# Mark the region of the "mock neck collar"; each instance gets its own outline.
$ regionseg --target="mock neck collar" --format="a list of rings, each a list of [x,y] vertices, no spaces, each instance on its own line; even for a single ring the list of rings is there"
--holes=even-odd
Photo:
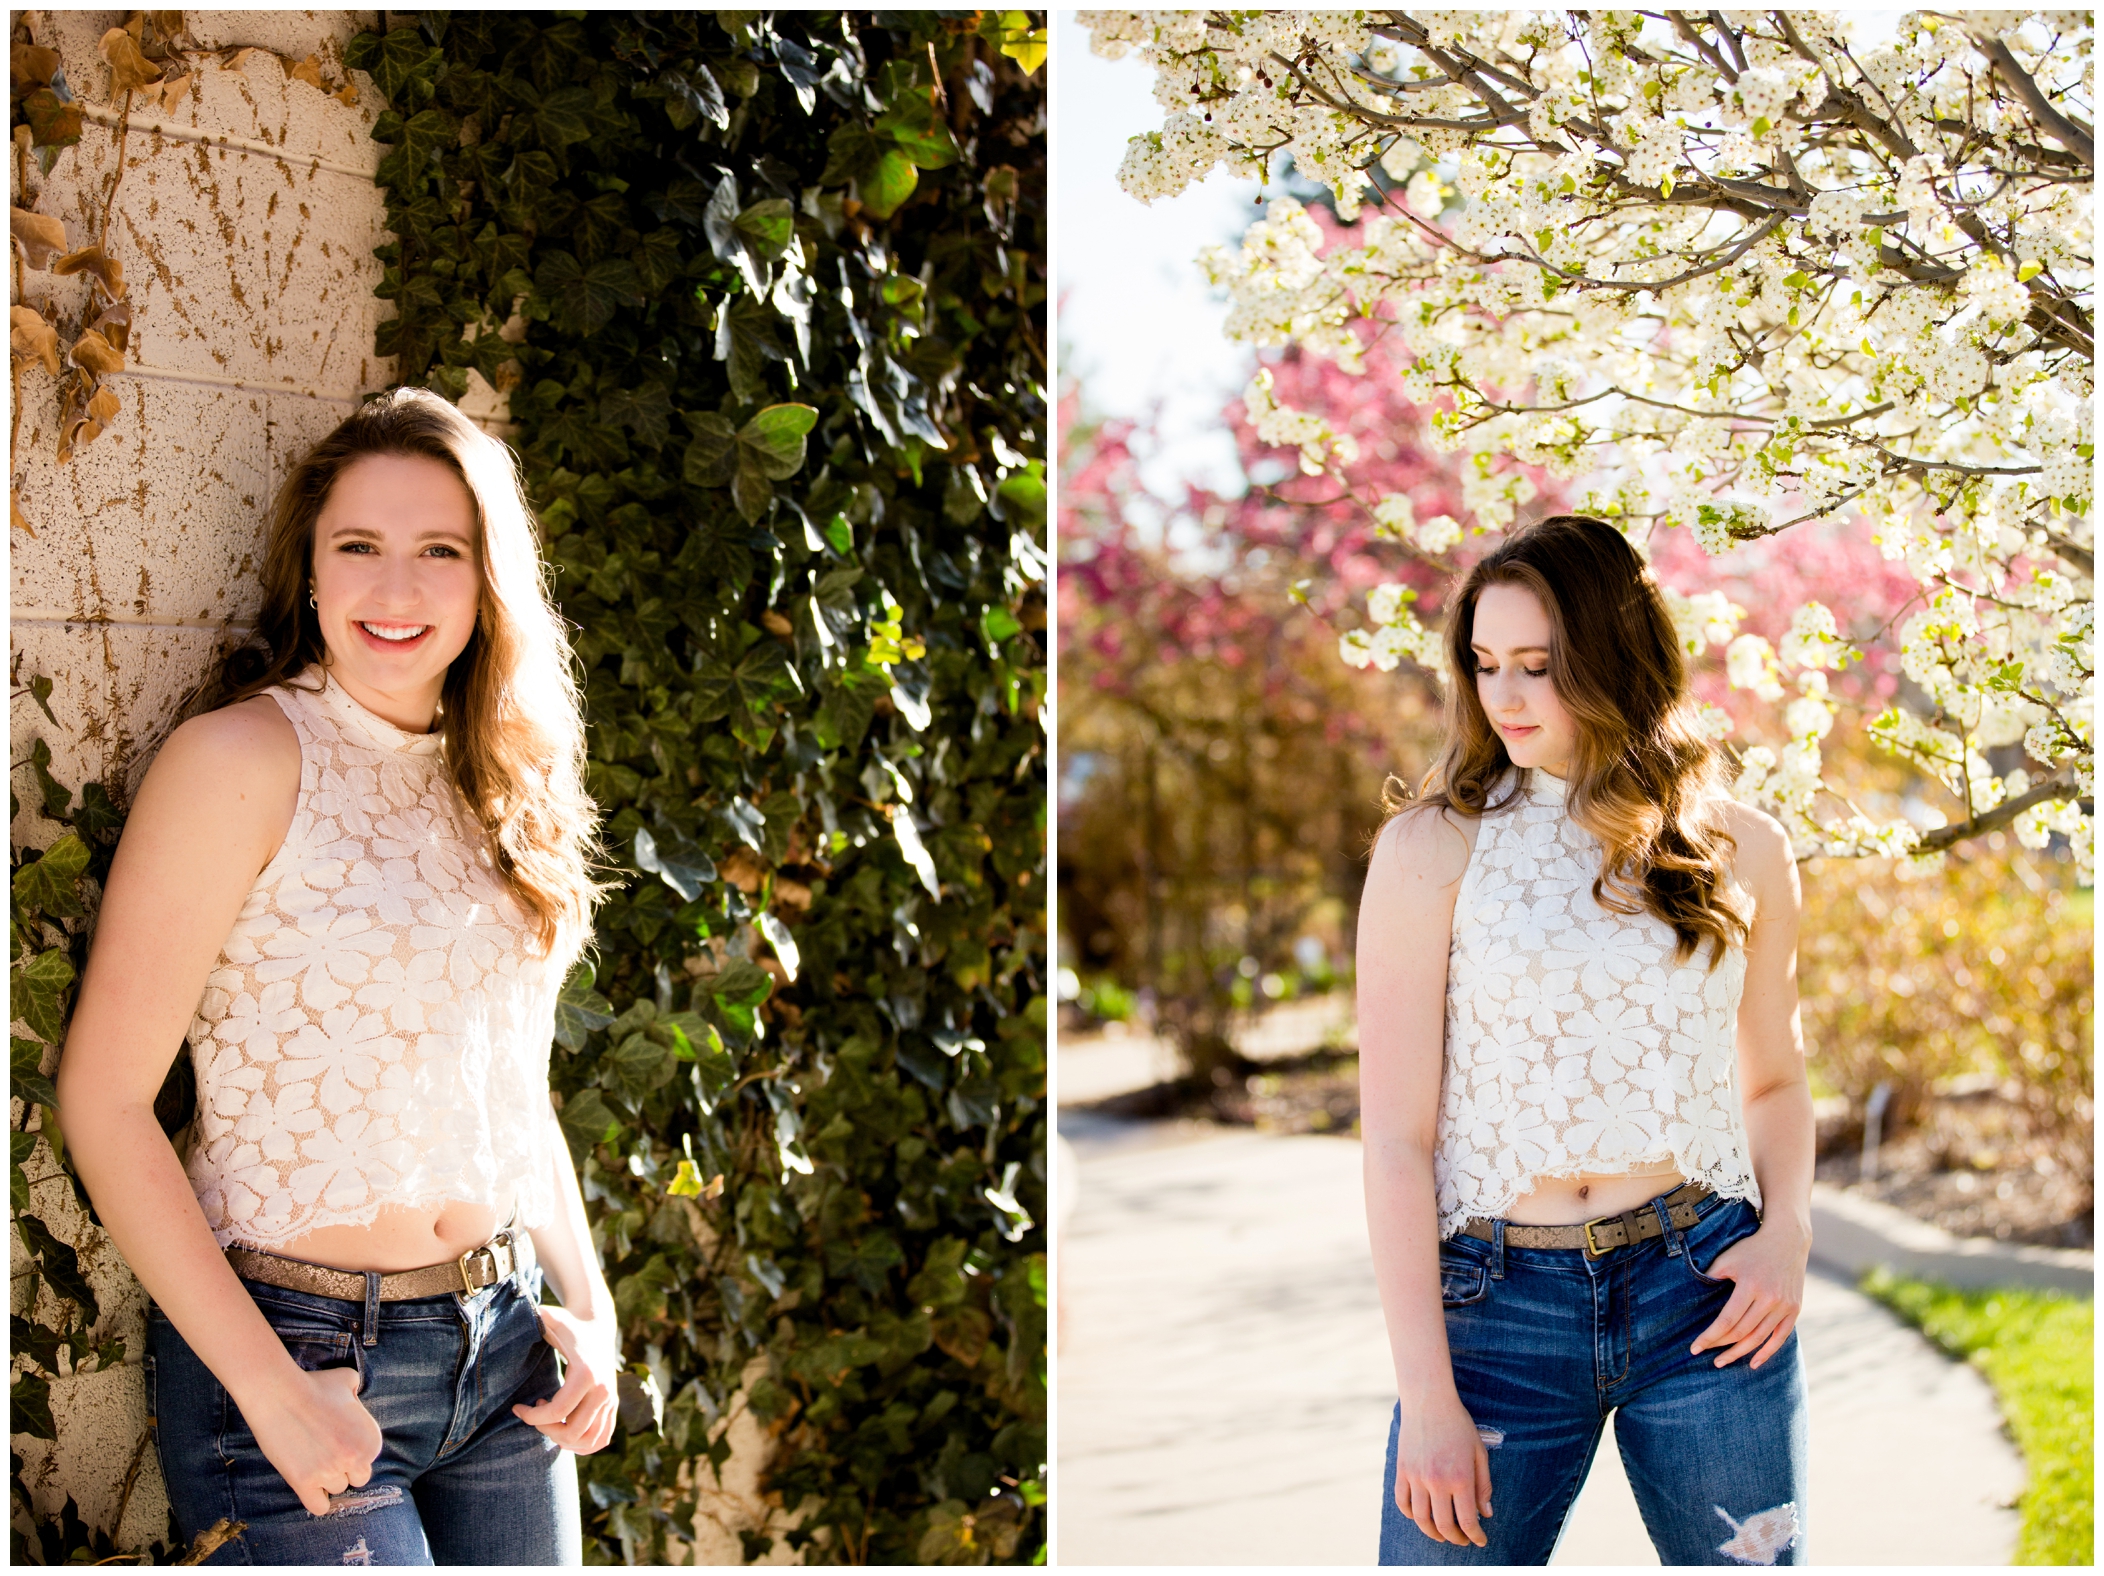
[[[1543,770],[1537,768],[1528,770],[1528,791],[1531,797],[1544,802],[1565,803],[1567,798],[1567,782]]]
[[[314,664],[299,676],[300,687],[312,694],[317,705],[371,747],[395,754],[422,757],[436,757],[444,747],[441,729],[422,734],[409,732],[382,718],[356,700],[322,665]]]

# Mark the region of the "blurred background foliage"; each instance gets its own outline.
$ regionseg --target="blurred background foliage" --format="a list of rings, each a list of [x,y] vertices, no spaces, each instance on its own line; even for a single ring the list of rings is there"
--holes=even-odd
[[[1335,614],[1381,581],[1408,585],[1428,624],[1438,624],[1444,587],[1436,574],[1376,540],[1365,510],[1258,439],[1240,403],[1225,410],[1248,486],[1238,495],[1141,482],[1159,441],[1146,422],[1097,420],[1081,383],[1062,389],[1059,508],[1061,779],[1058,787],[1062,1021],[1078,1035],[1111,1022],[1170,1041],[1200,1099],[1235,1121],[1272,1110],[1350,1122],[1352,1065],[1310,1064],[1327,1085],[1295,1103],[1239,1052],[1281,1003],[1350,985],[1354,914],[1385,775],[1418,784],[1437,750],[1438,688],[1411,663],[1385,675],[1339,662]],[[1931,1162],[1964,1169],[2021,1163],[2051,1174],[2060,1241],[2087,1241],[2093,1179],[2091,891],[2076,886],[2063,839],[2036,853],[2000,832],[1955,848],[1938,869],[1895,868],[1894,861],[1817,860],[1803,866],[1802,1010],[1826,1149],[1855,1155],[1872,1091],[1889,1085],[1885,1139],[1925,1123],[1939,1092],[1982,1092],[2009,1133],[1993,1145],[1973,1131],[1931,1134]],[[1749,610],[1741,629],[1779,639],[1790,608],[1814,597],[1841,611],[1845,634],[1869,635],[1913,593],[1852,520],[1794,532],[1787,549],[1752,543],[1715,562],[1673,532],[1653,552],[1662,583],[1687,593],[1719,588]],[[1339,411],[1361,450],[1346,472],[1358,494],[1408,493],[1420,520],[1447,513],[1468,529],[1504,519],[1472,456],[1436,453],[1422,440],[1424,417],[1386,376],[1349,377],[1290,352],[1268,363],[1280,405]],[[1909,681],[1881,651],[1834,677],[1839,722],[1825,742],[1831,780],[1876,814],[1925,809],[1936,793],[1848,723],[1881,710]],[[1733,750],[1758,742],[1763,709],[1726,683],[1720,650],[1690,660],[1694,692],[1734,717]],[[1525,517],[1553,512],[1562,502],[1549,478],[1533,476]],[[1308,1014],[1308,1053],[1349,1014]]]

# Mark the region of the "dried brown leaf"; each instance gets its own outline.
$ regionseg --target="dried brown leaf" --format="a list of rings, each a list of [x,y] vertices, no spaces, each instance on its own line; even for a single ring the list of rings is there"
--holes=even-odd
[[[283,59],[273,51],[255,46],[237,48],[232,54],[222,59],[220,69],[231,70],[247,74],[251,67],[267,61],[283,69]]]
[[[102,335],[118,352],[126,352],[128,348],[128,335],[131,322],[131,308],[128,300],[118,300],[104,311],[89,328]]]
[[[87,410],[95,422],[106,428],[113,420],[121,408],[120,401],[113,391],[106,386],[100,386],[88,403]]]
[[[321,69],[321,64],[317,55],[312,54],[296,64],[285,62],[287,77],[305,82],[319,90],[325,90]]]
[[[346,107],[355,107],[359,101],[356,85],[347,81],[343,88],[333,96]]]
[[[124,28],[113,28],[103,35],[100,46],[101,53],[111,67],[111,95],[138,90],[160,82],[162,71],[142,55],[135,33]],[[143,24],[143,13],[134,19],[134,26]]]
[[[22,248],[26,266],[33,270],[45,270],[53,257],[67,252],[67,243],[62,222],[54,217],[17,207],[11,209],[11,231],[14,239]]]
[[[17,91],[48,85],[61,69],[62,63],[56,50],[32,44],[15,43],[11,50],[11,81]]]
[[[99,244],[90,244],[55,260],[48,267],[53,274],[66,275],[84,271],[93,274],[113,300],[122,298],[125,294],[121,261],[105,255]]]
[[[76,445],[76,436],[88,421],[85,406],[89,382],[83,375],[76,374],[65,377],[61,385],[61,415],[56,457],[60,464],[69,463]]]
[[[156,98],[165,112],[173,112],[190,89],[193,79],[192,75],[186,74],[167,78],[156,89],[148,90],[150,96]]]
[[[18,494],[11,490],[10,496],[11,522],[13,527],[21,530],[33,539],[37,538],[36,534],[19,507]]]
[[[11,308],[11,352],[14,357],[41,362],[54,377],[61,371],[55,330],[35,309],[17,304]]]
[[[91,329],[82,333],[70,350],[73,362],[100,377],[123,371],[125,358],[99,333]]]

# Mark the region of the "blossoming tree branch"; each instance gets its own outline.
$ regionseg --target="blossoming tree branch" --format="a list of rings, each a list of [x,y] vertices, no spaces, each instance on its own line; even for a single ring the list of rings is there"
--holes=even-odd
[[[1721,644],[1731,684],[1778,706],[1776,743],[1738,751],[1735,794],[1780,816],[1800,854],[1886,854],[1933,860],[1954,843],[2007,825],[2027,847],[2067,833],[2085,881],[2092,871],[2093,497],[2093,28],[2090,12],[1909,12],[1888,40],[1859,43],[1839,11],[1081,12],[1096,54],[1136,54],[1153,69],[1164,125],[1131,141],[1120,181],[1143,202],[1174,194],[1219,168],[1263,179],[1279,154],[1333,195],[1337,240],[1282,194],[1239,244],[1202,259],[1232,299],[1229,336],[1362,369],[1376,341],[1413,399],[1434,406],[1437,440],[1473,458],[1466,504],[1476,532],[1505,528],[1532,494],[1520,463],[1585,484],[1576,506],[1612,519],[1642,548],[1659,530],[1686,528],[1709,554],[1849,510],[1918,588],[1900,614],[1869,630],[1860,609],[1804,603],[1778,645],[1737,629],[1745,611],[1717,592],[1671,598],[1691,655]],[[1914,690],[1867,723],[1875,740],[1944,784],[1956,802],[1933,831],[1863,813],[1824,779],[1820,746],[1836,715],[1826,673],[1893,639]],[[1353,665],[1438,664],[1438,637],[1418,623],[1405,588],[1379,586],[1340,649]],[[1262,370],[1245,397],[1259,434],[1344,484],[1355,441],[1315,411],[1279,405]],[[1467,532],[1401,494],[1359,499],[1394,548],[1446,569]],[[2027,764],[1999,774],[1984,752],[2021,741]]]

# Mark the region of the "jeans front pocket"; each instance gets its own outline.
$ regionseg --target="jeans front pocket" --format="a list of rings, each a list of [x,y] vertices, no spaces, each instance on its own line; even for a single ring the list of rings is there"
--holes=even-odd
[[[1488,1276],[1486,1267],[1467,1258],[1442,1254],[1440,1262],[1441,1294],[1442,1306],[1447,1309],[1466,1307],[1482,1300],[1487,1293]]]
[[[1681,1260],[1694,1280],[1708,1286],[1729,1286],[1733,1284],[1728,1277],[1715,1277],[1705,1272],[1727,1249],[1755,1233],[1761,1225],[1760,1217],[1750,1204],[1742,1200],[1731,1200],[1724,1203],[1683,1233]]]
[[[301,1307],[297,1309],[259,1300],[258,1307],[298,1367],[307,1372],[320,1372],[337,1368],[350,1368],[356,1370],[359,1394],[365,1389],[368,1377],[365,1356],[355,1335],[345,1327],[324,1322],[327,1317]]]

